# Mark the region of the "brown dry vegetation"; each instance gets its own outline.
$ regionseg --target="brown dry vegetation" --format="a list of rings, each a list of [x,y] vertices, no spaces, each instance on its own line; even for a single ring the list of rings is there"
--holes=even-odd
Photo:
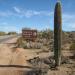
[[[0,44],[0,65],[8,65],[8,67],[1,67],[0,68],[0,75],[75,75],[75,58],[73,56],[74,51],[72,54],[72,50],[70,53],[70,50],[66,50],[69,49],[73,48],[69,46],[71,45],[72,47],[72,42],[73,42],[75,38],[74,34],[75,34],[74,32],[64,32],[63,35],[62,46],[64,50],[62,50],[62,56],[63,54],[62,58],[61,65],[58,69],[54,67],[53,49],[53,32],[48,30],[46,31],[42,32],[44,31],[38,33],[38,36],[35,42],[30,41],[30,42],[27,41],[20,37],[21,38],[17,39],[16,45],[14,44],[9,45],[11,44]],[[9,40],[6,42],[5,43],[9,42],[10,43],[10,42],[13,43],[13,40],[15,43],[14,39],[10,40]],[[10,66],[12,65],[12,67],[9,67]],[[74,44],[73,47],[75,47]],[[16,67],[13,66],[16,65]],[[17,66],[18,64],[19,66],[19,67]],[[23,67],[24,65],[24,69]]]

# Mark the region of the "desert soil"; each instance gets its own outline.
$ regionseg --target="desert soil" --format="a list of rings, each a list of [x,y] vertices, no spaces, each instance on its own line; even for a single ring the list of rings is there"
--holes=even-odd
[[[15,44],[13,43],[15,43],[17,38],[16,38],[6,41],[2,44],[0,44],[0,65],[19,65],[23,66],[34,67],[29,63],[26,61],[28,60],[38,56],[41,58],[47,57],[51,55],[53,55],[53,53],[51,52],[43,52],[38,54],[36,53],[42,50],[38,50],[36,49],[34,50],[30,49],[32,50],[29,49],[15,48]],[[18,67],[20,68],[16,67],[0,67],[0,75],[26,75],[26,72],[31,70],[31,68],[24,68]],[[68,65],[63,65],[59,67],[59,70],[54,71],[56,70],[50,70],[48,71],[48,75],[75,75],[75,68],[71,68],[73,67],[71,66],[75,64],[72,64]],[[63,52],[64,57],[65,56],[72,55],[72,53]]]

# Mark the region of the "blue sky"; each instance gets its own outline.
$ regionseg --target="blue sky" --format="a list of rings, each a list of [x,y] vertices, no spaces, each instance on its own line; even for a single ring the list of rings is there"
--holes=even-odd
[[[47,29],[53,29],[54,23],[53,21],[54,17],[54,12],[55,2],[56,4],[57,0],[0,0],[0,31],[6,31],[6,32],[10,31],[14,31],[21,32],[22,28],[25,27],[36,29],[41,30],[49,28]],[[61,0],[62,6],[62,29],[66,31],[75,31],[75,0]]]

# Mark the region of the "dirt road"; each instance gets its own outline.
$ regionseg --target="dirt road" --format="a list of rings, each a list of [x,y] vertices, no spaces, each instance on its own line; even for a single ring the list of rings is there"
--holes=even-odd
[[[15,43],[16,40],[18,40],[16,39],[20,37],[20,35],[8,35],[4,36],[0,36],[0,44],[11,43]]]

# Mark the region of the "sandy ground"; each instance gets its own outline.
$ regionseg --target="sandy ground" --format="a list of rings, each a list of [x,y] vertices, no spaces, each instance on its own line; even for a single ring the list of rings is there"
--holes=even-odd
[[[41,58],[46,57],[49,55],[51,54],[49,53],[41,53],[38,55],[35,53],[39,50],[34,50],[36,51],[26,49],[18,48],[13,49],[11,46],[10,44],[10,46],[7,44],[0,44],[0,65],[19,65],[28,66],[32,67],[33,66],[26,61],[26,60],[31,59],[38,56]],[[19,68],[10,68],[6,67],[8,68],[2,68],[1,66],[0,71],[0,75],[25,75],[25,73],[30,69],[23,68],[25,69]],[[73,70],[73,74],[71,75],[75,75],[75,69],[66,68],[68,67],[66,66],[62,66],[61,65],[60,70],[56,71],[52,71],[50,70],[48,71],[48,75],[70,75],[70,72],[71,74]],[[71,68],[71,65],[70,66]]]
[[[29,59],[31,59],[38,56],[41,58],[47,57],[51,55],[53,55],[53,53],[49,52],[45,53],[47,52],[43,52],[38,54],[36,53],[40,51],[41,50],[34,50],[30,49],[32,50],[28,49],[16,48],[12,48],[16,46],[15,45],[14,43],[16,42],[17,38],[15,38],[4,42],[4,44],[0,44],[0,65],[16,65],[27,66],[31,67],[33,66],[26,61]],[[24,68],[10,67],[0,67],[0,75],[26,75],[26,72],[32,69],[28,68]],[[75,68],[70,68],[73,66],[71,65],[62,65],[64,66],[60,66],[59,70],[53,71],[49,70],[47,75],[75,75]],[[63,54],[65,56],[72,55],[72,53],[64,51]]]
[[[6,44],[0,44],[0,64],[3,65],[10,65],[8,64],[15,65],[24,65],[22,66],[26,65],[25,66],[28,64],[29,65],[26,61],[26,60],[33,59],[35,57],[39,56],[40,58],[49,57],[47,56],[51,54],[47,53],[42,53],[38,55],[37,52],[39,50],[32,50],[19,48],[13,48],[10,46]]]

